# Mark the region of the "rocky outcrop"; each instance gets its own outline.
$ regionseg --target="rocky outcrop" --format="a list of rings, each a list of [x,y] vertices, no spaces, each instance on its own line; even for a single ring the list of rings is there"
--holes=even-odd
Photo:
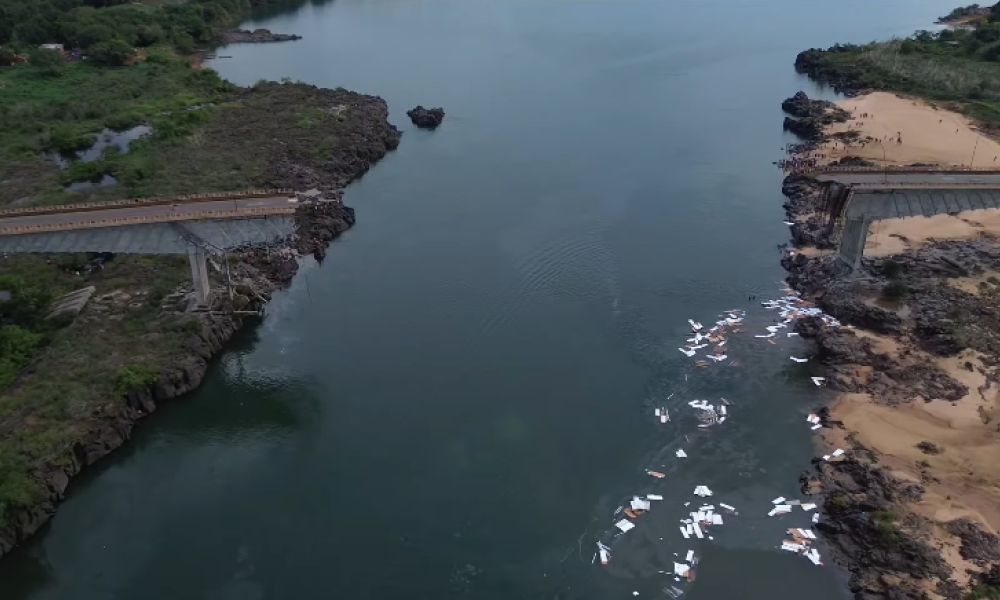
[[[436,129],[442,123],[445,113],[441,107],[437,108],[425,109],[423,106],[419,105],[414,108],[406,112],[415,126],[420,128],[429,129]]]
[[[990,562],[1000,560],[1000,538],[993,534],[985,531],[977,524],[967,519],[959,519],[949,522],[944,526],[947,531],[961,540],[960,553],[963,558],[982,566],[988,566]]]
[[[252,31],[241,29],[231,29],[218,32],[218,36],[221,42],[226,44],[239,43],[265,43],[300,40],[303,37],[293,34],[284,34],[274,33],[267,29],[259,28]]]
[[[784,118],[783,128],[806,140],[818,141],[823,139],[825,129],[828,125],[839,122],[846,122],[850,116],[848,112],[828,101],[810,99],[805,93],[800,91],[782,102],[782,109],[793,116]]]
[[[856,51],[856,47],[839,45],[826,50],[814,48],[800,52],[796,57],[794,64],[796,71],[806,75],[815,80],[830,86],[837,92],[849,97],[856,96],[864,92],[863,72],[859,66],[847,61],[831,61],[827,60],[828,55],[839,53],[851,53]]]
[[[801,138],[808,140],[818,140],[822,139],[825,125],[820,120],[811,118],[799,119],[791,117],[785,117],[783,124],[783,129],[792,133]]]
[[[781,105],[783,110],[794,117],[801,118],[812,118],[826,123],[845,122],[849,119],[850,113],[830,101],[810,99],[805,92],[799,91],[791,97],[784,100]]]
[[[936,549],[920,539],[918,532],[920,524],[908,522],[897,515],[895,505],[897,501],[918,499],[924,490],[918,485],[901,483],[879,467],[868,462],[873,457],[862,449],[855,448],[843,461],[828,462],[817,459],[815,479],[824,491],[824,518],[815,526],[830,546],[834,559],[851,572],[850,587],[857,599],[929,600],[922,580],[949,581],[952,572]],[[861,460],[854,454],[866,454]]]

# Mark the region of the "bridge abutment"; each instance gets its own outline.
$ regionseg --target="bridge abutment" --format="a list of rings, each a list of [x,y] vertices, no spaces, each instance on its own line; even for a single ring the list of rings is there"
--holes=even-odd
[[[188,255],[191,268],[192,279],[194,286],[195,297],[198,305],[204,306],[208,306],[211,290],[208,272],[207,256],[205,252],[202,248],[193,245],[188,247]]]

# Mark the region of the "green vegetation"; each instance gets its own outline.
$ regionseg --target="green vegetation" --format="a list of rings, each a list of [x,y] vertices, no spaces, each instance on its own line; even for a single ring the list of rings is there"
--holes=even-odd
[[[128,394],[133,391],[147,387],[155,383],[160,375],[157,369],[142,365],[131,365],[121,369],[118,374],[115,380],[114,391],[116,395],[120,397]]]
[[[979,4],[970,4],[970,5],[953,9],[950,13],[938,19],[938,23],[947,23],[959,21],[963,21],[971,17],[981,16],[987,10],[982,8]]]
[[[901,263],[892,259],[886,259],[881,265],[880,270],[884,276],[890,279],[898,279],[905,273],[906,267],[904,263]]]
[[[62,44],[69,49],[79,50],[90,58],[105,64],[119,64],[135,56],[135,49],[167,44],[183,49],[210,42],[213,38],[213,25],[232,23],[254,5],[266,4],[268,0],[191,0],[182,3],[136,2],[129,0],[4,0],[0,5],[0,45],[12,45],[16,50],[46,44]]]
[[[954,102],[971,117],[987,125],[1000,126],[1000,10],[997,5],[971,28],[919,31],[907,38],[861,45],[839,44],[825,50],[812,49],[801,53],[796,62],[797,68],[820,80],[828,82],[842,88],[859,89],[881,89],[911,93],[935,101]],[[974,5],[957,11],[973,10]]]
[[[166,314],[144,302],[145,291],[155,284],[172,288],[189,279],[187,260],[183,257],[148,257],[120,256],[107,263],[105,269],[85,277],[66,272],[63,267],[78,264],[84,257],[67,257],[67,264],[50,264],[39,256],[15,256],[0,262],[0,284],[18,283],[24,291],[14,294],[11,302],[1,304],[3,322],[0,332],[0,377],[6,376],[8,343],[19,349],[22,362],[38,349],[26,349],[30,343],[48,343],[32,366],[32,376],[23,377],[0,398],[0,527],[15,508],[28,506],[45,493],[44,484],[32,475],[42,465],[67,465],[72,459],[74,443],[97,422],[120,411],[121,398],[130,391],[155,381],[161,365],[167,365],[183,353],[183,340],[195,329],[190,318]],[[93,284],[98,290],[91,302],[99,304],[105,309],[81,315],[70,326],[59,329],[46,325],[43,315],[52,295]],[[103,299],[104,294],[118,291],[119,295]]]
[[[909,287],[905,282],[898,280],[892,280],[883,287],[882,293],[885,298],[892,300],[899,300],[905,297],[909,292]]]
[[[986,583],[980,583],[972,588],[970,592],[965,596],[965,600],[1000,600],[1000,585],[993,585]]]

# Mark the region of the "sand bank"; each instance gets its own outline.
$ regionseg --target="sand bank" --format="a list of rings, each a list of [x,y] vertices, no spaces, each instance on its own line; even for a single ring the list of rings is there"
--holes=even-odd
[[[872,223],[863,255],[870,257],[898,254],[914,249],[931,240],[965,240],[972,239],[984,234],[991,234],[1000,238],[1000,210],[992,209],[962,212],[955,215],[937,215],[930,217],[912,217],[880,220]]]
[[[930,163],[959,166],[1000,167],[1000,146],[994,141],[980,134],[964,115],[934,107],[923,101],[901,97],[885,92],[874,92],[861,97],[838,102],[838,106],[852,113],[853,119],[845,123],[837,123],[827,129],[828,134],[857,130],[862,136],[876,139],[862,147],[856,143],[846,148],[843,143],[828,142],[821,151],[827,155],[827,162],[847,156],[858,156],[877,163],[893,165],[920,163]],[[897,137],[902,137],[902,144],[896,142]]]

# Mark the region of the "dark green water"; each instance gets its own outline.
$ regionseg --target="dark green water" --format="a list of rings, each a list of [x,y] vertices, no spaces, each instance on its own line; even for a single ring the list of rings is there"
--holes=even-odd
[[[796,495],[798,472],[809,464],[810,438],[802,416],[822,398],[787,355],[804,351],[791,339],[772,347],[746,333],[729,350],[743,367],[699,370],[675,349],[688,334],[687,318],[711,323],[722,309],[750,306],[747,295],[776,296],[781,276],[776,245],[785,241],[778,173],[770,163],[782,155],[780,99],[813,86],[793,73],[792,59],[804,47],[874,39],[929,26],[953,1],[725,2],[718,0],[340,0],[280,8],[247,25],[304,35],[300,43],[225,48],[213,66],[236,83],[285,77],[381,95],[389,102],[393,121],[406,131],[400,148],[348,191],[360,223],[335,243],[322,267],[310,262],[291,288],[277,297],[264,324],[243,336],[218,362],[200,391],[163,409],[139,428],[132,443],[79,480],[49,529],[0,564],[0,599],[23,599],[600,598],[668,598],[659,590],[674,580],[656,573],[691,548],[703,557],[696,584],[683,587],[691,600],[770,599],[807,595],[813,600],[844,598],[843,574],[774,549],[792,521],[766,518],[772,497]],[[695,485],[707,485],[742,512],[713,531],[714,541],[684,541],[676,528]],[[636,529],[616,540],[610,567],[591,566],[595,539],[606,538],[622,499],[652,491],[666,498]],[[721,396],[734,401],[729,422],[700,435],[686,401]],[[417,103],[446,108],[446,123],[433,134],[413,129],[403,113]],[[676,419],[663,427],[650,415],[653,404],[670,406]],[[775,315],[751,307],[749,329],[761,330]],[[648,467],[668,473],[662,481],[643,474]]]

